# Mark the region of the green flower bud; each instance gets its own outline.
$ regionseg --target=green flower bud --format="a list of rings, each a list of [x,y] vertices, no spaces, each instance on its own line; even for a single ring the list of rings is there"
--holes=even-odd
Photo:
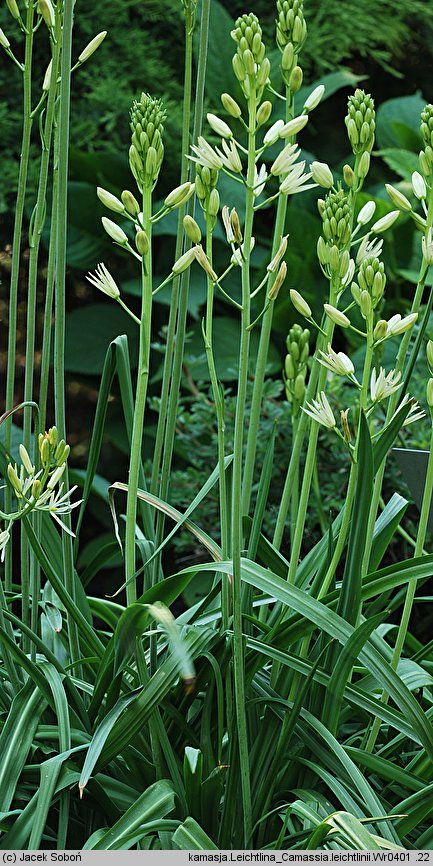
[[[217,189],[215,187],[211,192],[209,198],[207,209],[208,214],[213,217],[216,217],[218,213],[220,205],[220,197]]]
[[[241,117],[242,112],[240,107],[236,101],[227,93],[223,93],[221,96],[221,101],[225,109],[232,117],[237,119]]]
[[[367,290],[362,290],[360,296],[360,300],[359,304],[361,312],[364,318],[368,318],[370,316],[372,309],[372,304],[370,295]]]
[[[120,213],[124,213],[125,208],[123,202],[106,190],[100,187],[97,187],[97,195],[102,204],[109,209],[115,212]]]
[[[105,217],[102,217],[101,220],[104,228],[107,234],[111,237],[113,241],[121,245],[127,244],[128,240],[127,236],[123,230],[113,221]]]
[[[429,340],[427,343],[426,348],[426,352],[427,362],[431,373],[433,376],[433,341]]]
[[[139,230],[136,232],[135,241],[136,249],[141,256],[146,255],[149,251],[149,239],[147,233],[143,230]]]
[[[277,0],[277,16],[276,27],[277,43],[282,53],[288,44],[292,44],[292,49],[295,53],[299,53],[304,45],[307,33],[307,29],[304,17],[302,0]]]
[[[305,385],[305,380],[304,376],[301,372],[296,378],[294,384],[294,396],[296,400],[300,403],[302,403],[304,399],[306,390]]]
[[[272,103],[269,101],[264,101],[260,106],[257,112],[257,124],[258,126],[262,125],[268,121],[272,111]]]
[[[54,10],[52,5],[51,0],[38,0],[38,10],[48,28],[50,29],[54,28],[55,24],[55,19]]]
[[[20,444],[19,449],[20,458],[23,465],[29,475],[34,475],[35,468],[32,464],[30,457],[27,450],[23,444]]]
[[[285,45],[282,55],[281,66],[283,72],[290,72],[294,65],[294,51],[293,44],[290,42]]]
[[[178,258],[172,268],[172,272],[175,274],[179,274],[188,268],[195,258],[194,249],[191,248]]]
[[[387,331],[387,321],[382,319],[378,321],[374,329],[373,335],[374,339],[378,341],[384,339],[386,335]]]
[[[340,259],[338,247],[334,244],[329,250],[328,260],[330,269],[332,273],[337,274],[340,272]]]
[[[364,151],[361,155],[358,165],[358,174],[361,179],[365,179],[369,171],[370,165],[370,154],[368,151]]]
[[[140,206],[137,200],[132,193],[128,190],[124,190],[121,195],[121,199],[125,209],[130,215],[137,216],[140,212]]]
[[[292,71],[290,75],[289,82],[289,86],[293,93],[297,93],[302,86],[303,76],[303,72],[300,66],[295,66]]]
[[[18,476],[16,469],[9,463],[7,469],[7,474],[10,482],[15,491],[18,498],[22,496],[23,491],[21,482]]]
[[[348,200],[346,195],[341,189],[336,192],[331,192],[326,196],[323,217],[323,234],[325,239],[328,243],[337,245],[338,249],[342,249],[349,243],[351,235],[350,218],[351,220],[351,212]]]
[[[310,168],[312,175],[313,181],[323,188],[328,189],[332,187],[334,182],[333,176],[328,164],[314,161],[310,164]]]
[[[296,376],[296,368],[292,357],[289,353],[285,359],[285,372],[286,378],[290,380],[294,380]]]
[[[352,282],[351,287],[351,292],[352,296],[357,304],[360,305],[361,295],[361,290],[356,282]]]
[[[350,327],[350,319],[341,311],[336,308],[332,305],[326,303],[324,305],[324,309],[327,316],[336,324],[344,328]]]
[[[427,383],[426,393],[428,406],[431,411],[433,410],[433,378],[430,378]]]
[[[307,302],[297,290],[291,289],[290,292],[290,298],[293,305],[297,311],[303,316],[307,318],[311,318],[312,314],[311,308]]]
[[[167,196],[164,201],[165,206],[171,208],[178,207],[186,202],[194,192],[194,184],[189,182],[185,182],[170,192]]]
[[[54,426],[49,429],[48,434],[48,439],[50,446],[54,448],[56,445],[58,441],[58,431],[56,426]]]
[[[35,500],[37,500],[41,494],[42,490],[42,485],[40,480],[36,478],[33,482],[31,490],[32,496]]]
[[[395,188],[390,184],[385,184],[385,187],[390,198],[393,204],[397,206],[401,211],[410,212],[412,209],[411,203],[409,201],[400,191]]]
[[[19,19],[20,17],[20,13],[18,5],[16,1],[17,0],[6,0],[6,4],[11,14],[14,19]]]
[[[355,177],[354,172],[350,165],[345,164],[343,168],[343,175],[344,181],[350,190],[353,186]]]
[[[10,47],[10,43],[7,37],[1,28],[0,29],[0,44],[4,49],[8,49]]]
[[[433,104],[427,104],[421,113],[421,124],[420,129],[424,144],[425,149],[429,147],[432,148],[433,146]]]
[[[201,241],[201,231],[196,221],[190,215],[186,215],[183,220],[183,224],[185,232],[188,238],[195,244],[199,244]]]
[[[354,154],[361,154],[366,151],[370,153],[374,145],[375,125],[375,118],[374,103],[370,95],[359,89],[356,89],[355,93],[349,97],[348,104],[348,113],[345,120],[349,138]]]
[[[51,449],[50,444],[47,437],[43,437],[41,443],[40,441],[39,448],[42,467],[46,468],[50,464],[51,460]]]
[[[236,77],[241,84],[246,80],[246,74],[245,67],[239,55],[236,54],[232,59],[233,70]]]

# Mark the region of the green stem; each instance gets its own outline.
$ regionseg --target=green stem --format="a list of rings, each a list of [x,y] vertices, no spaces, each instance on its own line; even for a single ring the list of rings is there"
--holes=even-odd
[[[166,427],[163,442],[163,454],[159,497],[166,501],[168,494],[170,473],[176,430],[177,410],[182,374],[182,369],[186,329],[190,269],[181,274],[176,333],[174,340],[174,350],[171,374],[171,381],[166,384],[170,386],[169,399],[161,406],[160,415],[166,415]],[[193,137],[195,141],[200,134],[202,125],[205,77],[209,28],[210,0],[203,0],[202,10],[199,60],[197,76]],[[156,536],[155,545],[159,546],[162,540],[164,524],[164,515],[160,512],[157,519]],[[154,574],[158,574],[160,558],[158,555],[154,562]],[[189,211],[193,216],[193,208]],[[154,478],[154,483],[158,480]]]
[[[223,561],[228,557],[229,541],[229,518],[227,506],[227,487],[224,461],[225,455],[225,433],[224,406],[215,365],[213,350],[213,315],[214,285],[208,276],[207,281],[207,299],[205,329],[205,347],[216,412],[217,424],[218,446],[220,521],[221,531],[221,548]],[[222,628],[225,632],[228,627],[230,603],[229,596],[229,583],[227,574],[222,576]],[[206,252],[211,265],[213,260],[212,250],[213,218],[207,215],[206,222]]]
[[[8,343],[5,410],[12,410],[14,403],[18,293],[21,253],[22,230],[27,184],[28,169],[30,154],[30,142],[32,126],[31,92],[32,86],[33,27],[34,13],[34,0],[29,0],[27,11],[26,22],[25,56],[23,78],[23,126],[21,146],[21,153],[15,213],[12,252],[9,304]],[[6,591],[10,591],[12,586],[12,546],[8,545],[5,558],[5,585]],[[10,453],[12,432],[12,415],[5,420],[5,436],[4,443],[6,451]],[[7,486],[5,492],[5,510],[9,511],[11,507],[11,494]]]
[[[65,371],[64,367],[65,347],[65,307],[66,283],[67,214],[69,145],[72,34],[73,30],[73,3],[67,1],[64,5],[62,29],[62,52],[60,76],[60,104],[57,133],[58,139],[58,187],[55,236],[56,242],[56,276],[54,354],[54,394],[56,425],[59,432],[59,438],[66,438]],[[62,541],[65,587],[70,596],[75,600],[75,576],[73,558],[72,537],[67,533],[63,533]],[[75,664],[75,669],[78,674],[77,662],[80,657],[79,630],[72,617],[68,614],[68,630],[71,661]],[[65,487],[69,488],[68,469],[63,476]],[[70,517],[66,514],[65,523],[70,526]]]
[[[233,658],[235,701],[243,807],[244,841],[245,848],[250,845],[252,830],[252,821],[249,758],[245,703],[244,643],[242,624],[242,600],[241,555],[243,543],[242,508],[242,479],[246,397],[248,376],[250,333],[250,254],[241,265],[242,277],[242,304],[238,383],[234,437],[233,481],[232,498],[232,552],[233,566],[232,587],[233,609]],[[254,87],[249,99],[248,163],[244,239],[244,250],[249,251],[252,233],[254,195],[253,191],[255,156],[256,96]]]
[[[150,490],[152,494],[156,495],[158,488],[158,480],[164,446],[165,433],[173,358],[175,343],[175,335],[179,296],[180,274],[173,281],[164,363],[160,406],[155,444]],[[192,62],[193,34],[189,16],[185,16],[185,59],[182,134],[182,151],[180,184],[187,182],[189,171],[189,162],[186,157],[189,149],[190,126],[191,121],[192,79]],[[185,204],[179,209],[175,253],[175,262],[181,256],[183,243],[183,217],[185,213]]]
[[[138,483],[141,460],[142,442],[149,372],[151,336],[152,290],[152,272],[151,239],[152,225],[150,221],[152,202],[151,187],[146,187],[143,191],[143,225],[149,239],[149,252],[143,257],[142,272],[142,300],[140,334],[139,355],[132,435],[128,482],[125,547],[126,596],[128,605],[134,602],[137,597],[136,581],[132,578],[136,570],[135,541]]]

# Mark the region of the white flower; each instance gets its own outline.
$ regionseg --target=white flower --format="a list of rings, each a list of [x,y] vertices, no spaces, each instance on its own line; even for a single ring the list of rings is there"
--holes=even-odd
[[[273,163],[270,169],[271,174],[278,176],[289,171],[291,167],[296,161],[300,154],[300,150],[297,144],[287,144],[279,154]],[[302,165],[305,166],[305,161]]]
[[[112,276],[104,264],[102,262],[97,266],[95,274],[89,273],[86,278],[89,282],[108,296],[114,299],[118,298],[120,295],[120,291]]]
[[[210,145],[206,141],[202,136],[198,136],[198,145],[192,145],[191,148],[196,155],[187,157],[192,161],[204,167],[219,170],[222,168],[223,164],[222,160]]]
[[[257,166],[254,167],[254,197],[258,197],[263,191],[268,175],[265,164],[262,164],[259,171],[257,171]]]
[[[242,170],[242,163],[234,141],[231,141],[229,145],[224,139],[222,143],[223,154],[219,148],[215,148],[217,155],[221,160],[223,165],[230,170],[234,171],[236,173],[240,173]]]
[[[74,486],[68,491],[62,494],[63,484],[61,484],[57,492],[47,489],[37,502],[36,509],[42,511],[47,511],[53,518],[69,535],[74,536],[74,534],[60,519],[59,515],[65,515],[71,513],[72,510],[80,505],[82,500],[71,504],[70,498],[72,494],[78,487]]]
[[[412,175],[412,186],[415,196],[420,200],[425,199],[427,194],[425,180],[419,172],[415,171]]]
[[[284,121],[281,119],[279,119],[269,128],[264,137],[264,145],[268,146],[274,143],[279,139],[280,133],[284,126]]]
[[[336,422],[332,410],[324,392],[322,391],[318,396],[317,400],[313,399],[311,403],[306,405],[308,408],[302,408],[303,411],[317,422],[329,429],[336,427]]]
[[[358,214],[357,219],[357,223],[360,225],[366,225],[372,218],[374,214],[376,209],[376,205],[374,201],[368,201],[361,209]]]
[[[303,174],[305,166],[305,161],[303,161],[294,165],[280,186],[280,192],[285,195],[292,195],[318,186],[314,183],[308,184],[307,181],[312,177],[311,173]]]
[[[381,367],[378,376],[374,367],[372,371],[370,383],[370,388],[371,398],[373,402],[378,402],[388,397],[400,388],[403,384],[400,382],[401,376],[401,372],[395,373],[395,370],[391,370],[388,374],[385,373],[385,369]]]
[[[402,426],[404,427],[409,425],[425,417],[425,412],[421,408],[418,402],[413,399],[409,394],[406,394],[402,401],[398,406],[394,414],[391,419],[390,423],[403,406],[405,406],[409,401],[411,404],[409,411]]]
[[[345,353],[341,352],[336,353],[332,348],[330,344],[328,344],[328,354],[320,350],[320,352],[323,357],[318,359],[320,363],[330,371],[339,375],[353,376],[354,372],[354,366],[350,358]]]
[[[356,258],[356,264],[360,265],[365,258],[372,257],[380,258],[383,245],[383,239],[377,239],[369,240],[369,235],[366,235],[361,241]]]
[[[211,113],[207,113],[207,119],[209,124],[214,131],[223,138],[233,138],[233,133],[229,126],[221,119],[217,116]]]

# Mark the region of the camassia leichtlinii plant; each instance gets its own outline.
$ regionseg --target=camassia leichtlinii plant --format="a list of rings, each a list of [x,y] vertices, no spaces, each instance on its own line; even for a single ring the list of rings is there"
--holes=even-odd
[[[414,558],[379,567],[408,504],[397,492],[379,513],[387,454],[408,423],[424,423],[425,414],[410,396],[410,378],[427,326],[432,301],[420,306],[433,258],[433,108],[427,105],[421,117],[422,152],[412,179],[413,201],[392,185],[386,188],[395,209],[376,219],[376,201],[366,193],[376,130],[374,99],[359,88],[349,96],[345,125],[352,156],[338,179],[326,163],[305,158],[297,141],[326,92],[322,81],[303,92],[301,54],[308,33],[301,0],[276,0],[276,42],[281,74],[274,74],[260,24],[253,11],[233,22],[233,87],[207,115],[207,126],[200,129],[210,2],[203,2],[194,119],[192,124],[192,42],[197,4],[185,2],[185,98],[179,184],[160,201],[157,196],[164,169],[165,110],[161,100],[145,92],[131,104],[130,187],[119,194],[98,186],[96,194],[109,213],[102,218],[103,230],[141,272],[141,308],[131,309],[117,280],[103,261],[88,276],[89,282],[130,315],[139,332],[138,372],[132,376],[126,338],[120,335],[107,349],[81,502],[75,502],[68,482],[62,357],[65,269],[65,203],[72,10],[46,0],[28,4],[25,26],[17,3],[6,0],[13,17],[33,35],[31,11],[48,25],[56,68],[50,107],[60,100],[53,186],[59,190],[48,272],[56,277],[55,398],[59,427],[31,432],[30,409],[37,410],[30,384],[24,398],[27,415],[18,457],[12,458],[10,423],[2,472],[7,490],[0,544],[9,558],[13,525],[23,525],[26,589],[22,615],[17,615],[18,579],[9,568],[1,598],[0,777],[2,848],[281,849],[403,849],[431,847],[429,779],[433,757],[431,718],[431,652],[409,630],[416,588],[431,576],[432,556],[424,552],[433,480],[433,461],[429,458]],[[214,468],[183,514],[170,503],[170,474],[183,369],[189,277],[193,267],[206,288],[200,331],[211,391],[202,396],[215,408],[216,445]],[[107,408],[115,375],[119,380],[129,451],[128,478],[112,480],[108,496],[125,568],[116,599],[94,597],[86,587],[118,548],[104,543],[84,565],[77,554],[103,441]],[[257,444],[276,300],[287,295],[294,319],[287,335],[283,380],[292,427],[283,488],[272,539],[262,529],[274,476],[274,435],[259,466]],[[289,269],[291,201],[302,202],[305,192],[318,197],[321,230],[316,251],[327,292],[319,316],[293,281]],[[411,310],[394,311],[382,257],[383,233],[392,231],[402,211],[420,231],[421,269]],[[346,460],[346,482],[339,512],[330,516],[321,539],[308,551],[304,532],[312,497],[320,495],[319,438],[325,428]],[[148,396],[155,397],[153,298],[170,286],[172,295],[151,478],[146,477],[143,440],[152,422]],[[230,419],[220,376],[214,312],[220,302],[230,306],[239,328],[235,416]],[[156,280],[153,266],[156,224],[178,213],[176,249],[163,279]],[[180,527],[191,535],[191,561],[179,572],[162,554]],[[194,521],[194,512],[216,486],[219,518],[211,536]],[[194,607],[178,602],[194,577],[210,580]],[[427,341],[427,405],[433,418],[433,344]],[[338,413],[328,382],[345,381],[349,401]],[[263,213],[269,233],[266,256],[259,269],[254,258],[263,230]],[[230,189],[243,192],[243,208],[230,201]],[[44,210],[38,202],[32,226],[41,228]],[[400,622],[386,623],[390,609],[402,612]],[[120,494],[126,495],[126,513],[119,518]],[[392,367],[386,360],[390,344],[396,349]],[[75,526],[69,516],[75,505],[81,506]],[[44,512],[60,523],[61,539]],[[50,322],[52,294],[48,292],[46,323]],[[48,372],[40,389],[46,403]],[[9,40],[2,33],[1,45],[10,54]]]

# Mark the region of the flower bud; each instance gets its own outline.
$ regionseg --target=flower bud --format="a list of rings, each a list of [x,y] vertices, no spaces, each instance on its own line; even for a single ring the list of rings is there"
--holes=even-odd
[[[172,268],[172,273],[177,275],[186,270],[195,259],[194,248],[188,250],[182,255],[177,259]]]
[[[125,209],[123,202],[115,196],[106,190],[100,187],[97,187],[97,195],[102,204],[109,209],[115,212],[120,213],[124,213]]]
[[[40,480],[36,478],[33,482],[31,490],[32,497],[36,500],[38,499],[41,494],[42,490],[42,485]]]
[[[344,181],[350,190],[353,186],[355,178],[354,172],[350,165],[345,164],[343,168],[343,175]]]
[[[211,191],[207,208],[207,212],[211,217],[216,217],[218,213],[220,205],[220,197],[217,189],[215,188]]]
[[[6,4],[11,14],[14,19],[19,19],[20,17],[20,12],[16,0],[6,0]]]
[[[370,95],[359,89],[356,89],[354,94],[349,97],[348,102],[348,113],[346,116],[345,121],[349,138],[354,154],[358,155],[362,154],[366,151],[370,153],[374,145],[375,125],[375,119],[374,102]]]
[[[360,225],[365,225],[371,220],[374,215],[376,209],[376,205],[374,201],[368,201],[361,209],[358,214],[357,219],[357,223]]]
[[[326,315],[336,324],[344,328],[350,327],[350,319],[341,311],[336,308],[332,305],[325,303],[324,308]]]
[[[47,489],[52,491],[57,484],[61,478],[66,468],[66,463],[64,463],[57,467],[49,478],[47,484]]]
[[[234,236],[234,239],[237,244],[241,244],[243,239],[242,231],[241,230],[239,218],[237,213],[235,209],[233,208],[230,214],[230,221]]]
[[[10,47],[10,43],[8,39],[2,29],[0,27],[0,44],[4,49],[8,49]]]
[[[272,111],[272,103],[269,101],[264,101],[260,106],[257,112],[257,125],[260,126],[268,121]]]
[[[325,90],[325,85],[318,85],[312,92],[308,97],[303,106],[303,110],[308,112],[314,110],[319,104],[324,94]]]
[[[30,457],[27,450],[23,444],[20,444],[19,449],[20,458],[23,465],[29,475],[33,475],[35,471],[35,467],[32,465]]]
[[[364,151],[361,155],[358,165],[358,174],[361,179],[365,179],[369,171],[370,165],[370,154],[368,151]]]
[[[232,59],[233,70],[236,77],[240,83],[244,82],[246,78],[246,73],[244,65],[239,55],[235,54]]]
[[[127,244],[128,240],[127,236],[123,230],[114,222],[106,217],[102,217],[101,221],[106,232],[115,242],[121,245]]]
[[[211,127],[217,134],[223,138],[232,138],[233,136],[232,130],[230,128],[224,121],[212,113],[208,113],[207,118],[208,122]]]
[[[139,254],[143,256],[148,254],[149,250],[149,239],[146,231],[140,229],[136,232],[135,241],[136,248]]]
[[[280,264],[281,260],[285,254],[287,247],[288,235],[282,237],[279,247],[275,255],[267,267],[267,272],[275,272]]]
[[[420,200],[422,200],[426,198],[427,193],[425,181],[421,174],[415,170],[412,175],[412,185],[415,196]]]
[[[18,497],[21,497],[23,492],[22,485],[17,473],[16,469],[10,464],[8,464],[7,471],[8,478]]]
[[[47,437],[43,437],[39,445],[40,455],[42,467],[46,468],[50,464],[51,460],[51,451],[50,444]]]
[[[433,408],[433,378],[430,378],[427,383],[426,394],[427,398],[427,402],[430,409],[431,411]]]
[[[416,321],[418,317],[418,313],[413,313],[404,317],[397,322],[392,326],[391,331],[392,335],[399,335],[406,332],[413,326]]]
[[[373,336],[376,341],[382,340],[385,338],[387,331],[387,322],[381,318],[377,323],[374,329]]]
[[[426,348],[426,352],[427,362],[431,373],[433,376],[433,341],[429,340],[427,343]]]
[[[371,226],[371,231],[375,233],[380,233],[385,231],[391,227],[398,218],[400,213],[399,211],[391,211],[383,217],[374,223],[372,227]]]
[[[295,308],[300,314],[310,320],[312,314],[311,308],[307,302],[297,290],[291,289],[290,292],[290,298],[292,303]]]
[[[281,262],[280,268],[273,284],[271,288],[268,293],[268,299],[273,302],[277,297],[281,287],[286,277],[287,273],[287,266],[286,262]]]
[[[197,245],[192,248],[195,257],[197,261],[203,269],[207,274],[212,282],[216,282],[218,278],[210,263],[208,258],[205,253],[201,245]]]
[[[236,119],[240,118],[242,113],[241,109],[237,102],[227,93],[223,93],[221,96],[221,101],[223,106],[229,115]]]
[[[201,231],[197,223],[193,217],[189,215],[186,215],[183,220],[183,225],[185,233],[190,240],[191,240],[193,244],[199,244],[201,241]]]
[[[107,31],[102,31],[94,37],[83,50],[80,54],[77,61],[81,64],[88,60],[93,53],[95,52],[107,35]]]
[[[334,183],[333,175],[328,165],[324,163],[313,161],[310,166],[313,181],[323,188],[328,189],[332,187]]]
[[[137,216],[140,212],[140,206],[137,200],[133,194],[128,190],[124,190],[121,195],[121,199],[125,209],[130,215]]]
[[[301,373],[296,376],[294,384],[294,396],[298,403],[302,403],[304,399],[306,391],[305,384],[305,380],[304,375]]]
[[[360,300],[359,304],[362,316],[366,319],[370,316],[372,309],[372,304],[370,295],[367,290],[362,290],[360,296]]]
[[[400,191],[395,188],[390,184],[385,184],[385,187],[390,198],[393,204],[395,205],[402,211],[410,212],[413,209],[409,201]]]
[[[279,137],[284,138],[295,135],[299,132],[305,127],[308,122],[308,115],[299,115],[291,120],[284,124],[279,133]]]
[[[55,24],[55,19],[54,10],[52,5],[51,0],[38,0],[38,10],[45,22],[48,28],[50,29],[54,28]]]
[[[302,86],[303,76],[303,72],[300,66],[295,66],[292,71],[290,75],[289,82],[289,87],[293,93],[297,93]]]
[[[58,439],[58,431],[56,426],[54,426],[49,429],[48,434],[48,440],[51,446],[51,447],[55,447],[57,443]]]
[[[164,200],[164,204],[166,207],[173,208],[178,207],[187,201],[194,190],[194,184],[189,182],[185,182],[171,191]]]
[[[284,126],[284,121],[281,119],[279,119],[269,128],[265,134],[263,141],[266,146],[273,144],[277,141],[280,136],[280,133]]]
[[[42,91],[44,92],[48,92],[50,88],[51,83],[52,65],[52,59],[51,59],[46,69],[42,85]]]

